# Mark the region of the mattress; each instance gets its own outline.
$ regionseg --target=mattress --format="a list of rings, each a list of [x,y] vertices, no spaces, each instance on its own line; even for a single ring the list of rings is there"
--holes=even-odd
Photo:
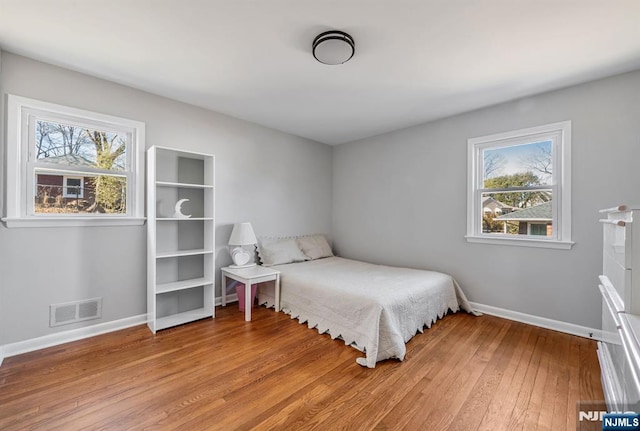
[[[361,365],[373,368],[377,362],[392,358],[403,360],[406,352],[406,344],[416,333],[421,332],[447,313],[461,310],[473,312],[463,292],[451,276],[440,272],[377,265],[338,257],[329,257],[310,261],[273,266],[281,272],[281,310],[322,334],[327,332],[333,339],[340,338],[346,343],[365,353],[365,357],[356,360]],[[274,299],[269,289],[260,289],[259,302],[268,306],[274,306]]]

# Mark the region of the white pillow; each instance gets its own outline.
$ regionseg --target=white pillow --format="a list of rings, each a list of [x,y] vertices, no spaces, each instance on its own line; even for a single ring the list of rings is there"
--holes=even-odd
[[[258,253],[263,266],[270,266],[304,261],[308,259],[306,255],[302,252],[294,238],[260,238],[258,245]]]
[[[332,250],[324,236],[319,234],[311,235],[298,237],[297,240],[299,246],[303,253],[311,260],[333,256]]]

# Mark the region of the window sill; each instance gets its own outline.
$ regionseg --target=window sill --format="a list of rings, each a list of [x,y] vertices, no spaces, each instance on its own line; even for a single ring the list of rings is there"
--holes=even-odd
[[[571,241],[542,240],[527,238],[504,237],[496,238],[481,236],[473,236],[467,235],[466,238],[467,242],[474,243],[515,246],[540,248],[561,249],[570,250],[575,243]]]
[[[146,219],[144,217],[140,218],[134,217],[65,217],[55,217],[41,218],[37,217],[29,218],[1,218],[7,228],[22,228],[26,227],[30,228],[43,227],[89,227],[112,226],[140,226],[144,224]]]

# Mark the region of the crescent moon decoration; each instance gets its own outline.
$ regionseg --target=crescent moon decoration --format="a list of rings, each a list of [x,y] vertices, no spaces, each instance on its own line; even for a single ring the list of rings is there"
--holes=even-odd
[[[172,217],[175,218],[188,218],[192,216],[190,215],[186,215],[182,213],[182,209],[181,207],[183,203],[189,201],[189,199],[180,199],[175,205],[174,209],[175,211]]]

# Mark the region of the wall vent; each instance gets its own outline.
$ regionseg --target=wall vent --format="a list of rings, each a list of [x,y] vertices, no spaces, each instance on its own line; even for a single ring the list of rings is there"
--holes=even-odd
[[[78,322],[88,320],[101,318],[102,304],[102,297],[66,303],[54,304],[50,304],[50,327],[59,326]]]

